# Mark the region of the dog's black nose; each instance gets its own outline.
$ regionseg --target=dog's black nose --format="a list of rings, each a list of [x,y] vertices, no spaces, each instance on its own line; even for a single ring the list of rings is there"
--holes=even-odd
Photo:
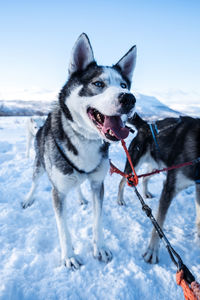
[[[134,106],[136,102],[136,100],[133,94],[129,93],[120,93],[119,96],[119,102],[122,106],[123,113],[128,113]]]

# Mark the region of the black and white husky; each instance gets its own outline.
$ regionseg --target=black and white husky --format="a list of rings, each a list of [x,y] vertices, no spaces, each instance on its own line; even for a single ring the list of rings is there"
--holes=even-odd
[[[38,132],[36,136],[36,156],[32,187],[26,199],[23,204],[24,209],[32,204],[34,192],[40,177],[45,170],[52,184],[53,201],[61,247],[61,254],[62,260],[68,268],[77,269],[81,266],[81,261],[74,253],[70,235],[67,226],[67,219],[65,214],[66,206],[65,198],[70,189],[79,186],[86,178],[90,181],[93,198],[94,222],[93,230],[94,256],[100,260],[106,262],[110,261],[112,257],[111,253],[104,244],[102,228],[102,206],[104,191],[104,187],[103,182],[109,166],[108,155],[108,146],[110,142],[116,142],[128,136],[128,130],[125,126],[125,122],[128,117],[132,115],[135,105],[135,97],[129,92],[130,88],[132,76],[136,60],[136,46],[134,46],[120,59],[118,63],[111,67],[98,66],[94,59],[93,52],[88,37],[83,33],[78,39],[73,49],[69,67],[69,79],[62,89],[59,95],[59,103],[48,116],[44,125]]]
[[[153,124],[149,124],[136,114],[129,121],[137,130],[137,134],[130,144],[129,149],[134,166],[136,166],[136,172],[144,161],[149,164],[148,172],[155,168],[167,167],[194,160],[200,157],[200,119],[195,119],[190,117],[168,118],[158,121]],[[200,162],[191,166],[186,166],[181,168],[168,171],[166,177],[161,194],[157,216],[157,221],[162,228],[169,207],[173,198],[182,190],[195,183],[196,189],[196,221],[198,233],[200,237]],[[154,229],[153,230],[150,243],[144,255],[145,261],[152,263],[158,262],[159,238]],[[121,205],[125,204],[123,197],[123,193],[126,181],[125,179],[122,179],[119,186],[118,197],[118,203]],[[150,197],[152,196],[147,187],[149,177],[146,177],[143,182],[143,189],[145,197]],[[127,160],[125,168],[125,173],[130,173],[131,169]]]

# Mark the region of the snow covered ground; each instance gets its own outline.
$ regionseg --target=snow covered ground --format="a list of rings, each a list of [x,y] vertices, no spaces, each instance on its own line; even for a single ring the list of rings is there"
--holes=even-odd
[[[175,278],[176,269],[171,261],[165,248],[161,244],[160,261],[158,265],[150,265],[144,262],[142,255],[148,243],[152,226],[150,222],[142,211],[140,205],[131,188],[126,188],[126,207],[119,207],[116,202],[117,191],[120,178],[115,173],[112,177],[108,174],[105,181],[105,196],[103,217],[106,242],[113,254],[113,260],[107,265],[94,259],[92,255],[92,206],[90,189],[86,181],[82,187],[85,197],[90,201],[86,207],[80,206],[77,200],[76,193],[72,192],[69,196],[67,213],[75,251],[82,259],[84,264],[79,271],[73,272],[60,265],[60,249],[51,198],[51,187],[46,176],[42,177],[36,196],[36,202],[29,208],[23,211],[20,205],[29,189],[31,184],[32,167],[34,154],[33,149],[31,155],[32,159],[28,160],[25,157],[25,149],[26,133],[25,129],[26,117],[0,117],[0,262],[0,300],[62,300],[66,299],[75,300],[87,300],[100,299],[113,300],[117,299],[124,300],[165,300],[183,299],[182,289],[176,285]],[[178,195],[171,205],[165,225],[165,233],[190,270],[200,282],[200,244],[198,240],[195,224],[195,216],[194,187],[190,187]],[[164,175],[156,175],[151,179],[150,188],[155,197],[147,202],[152,208],[155,215]],[[114,163],[123,169],[125,158],[120,144],[111,147],[110,155]],[[151,113],[153,116],[162,114],[163,109],[158,110],[154,107]],[[140,171],[145,171],[145,166]],[[148,111],[144,112],[148,115]]]

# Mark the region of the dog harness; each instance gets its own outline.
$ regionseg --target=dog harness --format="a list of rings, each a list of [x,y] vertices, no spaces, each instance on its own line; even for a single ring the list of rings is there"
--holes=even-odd
[[[157,153],[158,151],[160,155],[161,154],[160,147],[159,149],[159,144],[158,144],[156,136],[158,136],[160,132],[164,131],[170,128],[172,128],[176,126],[182,122],[182,118],[180,116],[175,124],[172,124],[160,129],[158,129],[156,121],[155,121],[152,123],[148,123],[153,139],[157,150]]]
[[[157,125],[155,121],[153,124],[151,123],[148,124],[151,131],[152,136],[156,147],[156,149],[159,153],[160,155],[160,150],[156,137],[156,135],[158,135],[159,132],[158,131]],[[156,134],[154,133],[156,132]],[[154,131],[155,129],[155,132]]]
[[[156,122],[156,121],[153,123],[148,123],[153,139],[156,147],[156,151],[160,157],[161,155],[161,153],[156,136],[159,135],[160,131],[166,130],[167,129],[173,126],[170,125],[165,128],[160,130],[159,131]],[[195,160],[194,160],[196,165],[195,178],[196,178],[195,181],[196,184],[200,184],[200,162],[198,161],[197,160],[199,160],[199,158],[196,160]],[[180,117],[175,125],[179,124],[182,120],[181,117]]]

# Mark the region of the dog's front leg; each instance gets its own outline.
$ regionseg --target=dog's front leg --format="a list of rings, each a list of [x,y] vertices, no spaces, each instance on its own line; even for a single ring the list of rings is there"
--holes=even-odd
[[[149,199],[153,198],[153,195],[149,192],[148,188],[148,184],[151,177],[152,176],[146,176],[148,177],[143,177],[142,182],[142,184],[143,194],[145,198],[149,198]],[[148,163],[146,171],[148,173],[152,172],[154,165],[150,163]]]
[[[142,183],[143,193],[145,198],[149,198],[149,199],[153,198],[153,195],[149,192],[148,188],[148,184],[150,177],[144,177],[142,181]]]
[[[70,234],[67,227],[66,216],[66,203],[65,196],[57,191],[54,187],[52,192],[53,198],[53,203],[55,212],[58,231],[60,241],[61,249],[61,258],[66,267],[73,270],[75,269],[79,269],[82,264],[79,259],[75,256],[72,245],[71,240]]]
[[[87,205],[88,203],[88,202],[84,197],[81,190],[81,189],[80,185],[77,189],[78,193],[78,197],[80,205]]]
[[[126,178],[123,177],[120,182],[119,186],[118,191],[117,203],[122,206],[125,206],[126,204],[124,200],[124,190],[126,183]]]
[[[93,211],[94,215],[93,232],[94,253],[94,257],[102,261],[107,263],[108,262],[112,259],[112,254],[109,249],[108,249],[104,246],[104,242],[102,224],[102,209],[104,193],[104,186],[103,182],[98,182],[92,181],[91,183],[91,187],[93,195]]]
[[[160,227],[163,228],[163,226],[166,216],[167,212],[172,200],[175,195],[175,178],[172,173],[171,176],[168,173],[166,181],[163,188],[162,193],[160,198],[158,211],[156,219]],[[159,257],[159,243],[160,239],[155,229],[155,227],[152,232],[151,240],[147,249],[143,256],[145,261],[153,264],[158,263]]]

